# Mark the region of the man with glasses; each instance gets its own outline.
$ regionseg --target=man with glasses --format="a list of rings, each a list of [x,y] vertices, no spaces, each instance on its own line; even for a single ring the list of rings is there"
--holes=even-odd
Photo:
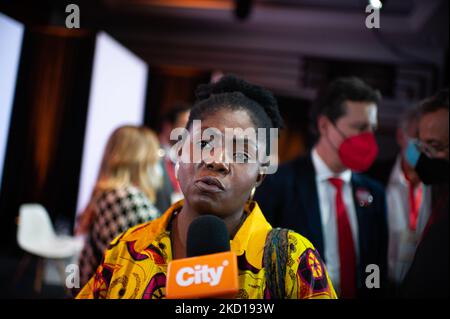
[[[448,89],[441,91],[434,96],[421,103],[420,110],[418,140],[411,140],[406,151],[406,158],[410,165],[414,167],[421,180],[432,187],[432,205],[430,218],[424,230],[417,249],[412,266],[406,276],[402,286],[402,295],[406,297],[423,298],[448,298],[449,284],[449,203],[449,190],[448,186],[449,178],[449,98]]]
[[[409,141],[417,139],[418,135],[419,114],[417,108],[413,108],[405,113],[401,118],[397,129],[396,136],[397,143],[400,148],[400,152],[391,171],[386,190],[386,196],[388,212],[389,239],[388,260],[388,270],[389,280],[392,286],[394,295],[397,289],[403,280],[413,261],[418,242],[428,220],[431,210],[431,188],[423,183],[414,169],[405,159],[405,152]]]

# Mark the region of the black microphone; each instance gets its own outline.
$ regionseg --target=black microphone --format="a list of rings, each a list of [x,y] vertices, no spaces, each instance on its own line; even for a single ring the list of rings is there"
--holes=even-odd
[[[223,220],[216,216],[212,215],[203,215],[193,220],[188,230],[187,237],[187,246],[186,251],[187,257],[193,257],[230,251],[229,233]]]

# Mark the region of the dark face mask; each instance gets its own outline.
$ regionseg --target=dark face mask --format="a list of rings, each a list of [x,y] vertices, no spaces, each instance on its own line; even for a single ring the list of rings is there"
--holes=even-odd
[[[407,162],[414,168],[422,182],[427,185],[449,183],[449,161],[445,159],[435,158],[431,158],[424,153],[418,150],[419,149],[412,139],[409,143],[404,155]]]
[[[423,153],[421,153],[417,162],[415,169],[419,177],[424,184],[429,185],[447,183],[449,182],[449,161],[444,159],[432,158],[429,157]]]

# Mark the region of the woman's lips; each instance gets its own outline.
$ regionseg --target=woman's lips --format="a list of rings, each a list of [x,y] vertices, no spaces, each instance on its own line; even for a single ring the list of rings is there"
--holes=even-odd
[[[195,186],[201,190],[202,191],[215,193],[222,192],[226,189],[225,188],[221,182],[217,178],[209,176],[205,176],[195,181]]]

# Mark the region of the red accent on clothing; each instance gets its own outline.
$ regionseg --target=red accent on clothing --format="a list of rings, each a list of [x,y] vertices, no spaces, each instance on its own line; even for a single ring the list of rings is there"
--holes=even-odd
[[[341,298],[355,298],[357,293],[356,288],[356,257],[355,248],[350,223],[343,199],[342,189],[343,185],[343,180],[336,178],[330,178],[329,180],[336,190],[336,212],[337,216],[338,238],[339,246],[340,268]]]
[[[410,208],[409,219],[409,226],[411,230],[416,230],[418,217],[421,204],[422,200],[422,188],[420,185],[415,187],[410,181],[409,183],[409,204]],[[417,187],[417,192],[416,190]]]
[[[407,179],[409,190],[409,226],[411,230],[415,231],[417,226],[417,222],[420,208],[422,203],[423,188],[420,183],[415,185],[410,179],[405,171],[402,166],[403,171],[406,181]]]

